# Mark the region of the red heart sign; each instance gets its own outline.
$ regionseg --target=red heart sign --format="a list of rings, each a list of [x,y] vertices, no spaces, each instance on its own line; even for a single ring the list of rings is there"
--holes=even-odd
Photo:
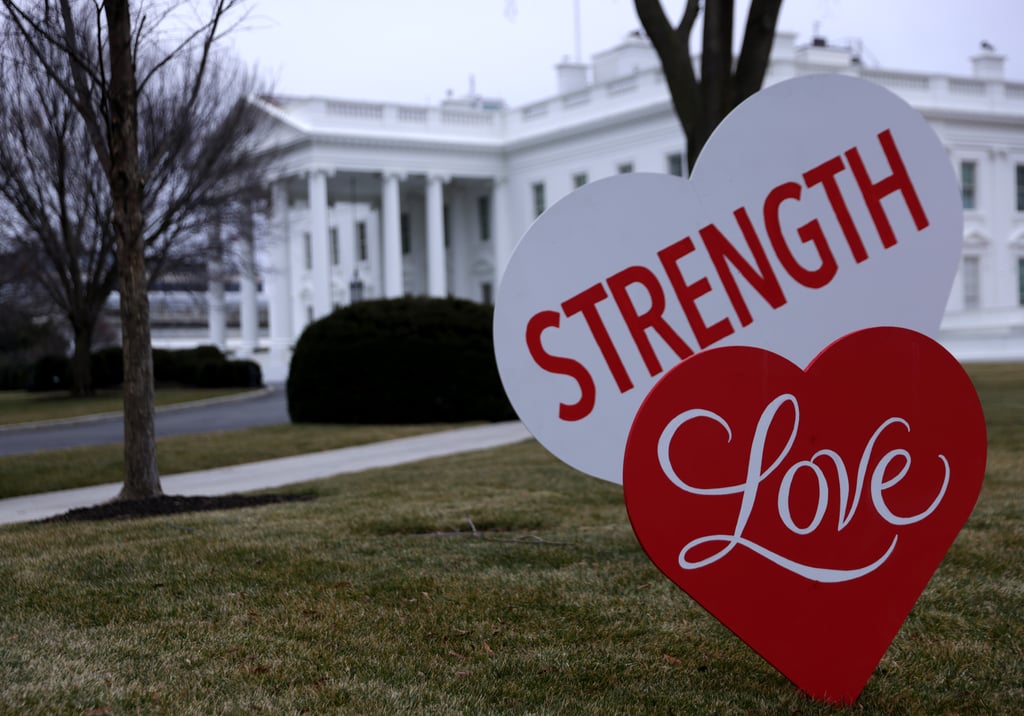
[[[903,328],[872,328],[848,334],[825,349],[805,371],[772,352],[752,347],[727,347],[703,351],[677,365],[658,382],[642,404],[628,437],[624,465],[625,501],[636,536],[658,568],[799,687],[815,698],[845,703],[855,700],[975,505],[987,460],[984,418],[974,387],[956,360],[930,338]]]

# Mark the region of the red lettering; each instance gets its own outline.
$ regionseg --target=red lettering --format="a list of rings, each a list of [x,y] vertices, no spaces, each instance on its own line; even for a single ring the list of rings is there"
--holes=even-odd
[[[778,186],[769,193],[764,204],[764,215],[766,231],[777,256],[785,269],[794,280],[810,288],[819,288],[830,282],[837,270],[837,264],[818,221],[814,220],[799,227],[797,232],[802,242],[814,244],[822,263],[816,270],[809,270],[800,265],[790,250],[781,229],[779,214],[780,205],[787,200],[799,200],[802,192],[801,186],[794,182],[788,182]]]
[[[733,333],[734,329],[728,318],[724,318],[711,325],[707,326],[696,305],[696,299],[710,292],[712,287],[705,276],[690,285],[685,281],[678,266],[678,261],[695,250],[691,237],[686,237],[661,250],[657,254],[673,288],[677,298],[686,316],[697,341],[701,348],[705,348]]]
[[[849,210],[834,175],[844,170],[845,166],[841,158],[837,156],[802,175],[808,188],[821,184],[831,205],[856,262],[859,263],[865,260],[868,256],[862,240],[850,214]]]
[[[786,301],[784,294],[753,226],[745,209],[741,207],[733,213],[757,265],[756,269],[745,259],[731,242],[712,224],[700,230],[701,237],[742,325],[749,325],[752,321],[752,317],[730,268],[730,264],[737,269],[747,282],[752,287],[774,308],[782,306]]]
[[[526,330],[526,343],[531,356],[540,368],[551,373],[569,376],[576,381],[581,393],[580,399],[574,404],[560,403],[559,408],[559,418],[566,421],[577,421],[589,415],[595,405],[596,389],[592,378],[585,367],[577,361],[566,357],[552,355],[545,350],[540,338],[544,330],[558,327],[560,323],[560,313],[548,310],[537,313],[529,320]]]
[[[597,309],[597,304],[608,296],[602,284],[598,283],[564,302],[561,307],[567,317],[581,312],[594,339],[621,393],[631,390],[633,385],[599,313]]]
[[[929,223],[912,182],[894,141],[890,130],[885,130],[877,136],[893,173],[877,182],[872,183],[868,175],[864,164],[856,147],[851,148],[845,153],[849,164],[877,229],[882,245],[887,248],[895,244],[897,240],[880,201],[885,197],[896,192],[901,193],[917,229],[921,230],[927,227]]]
[[[647,329],[653,329],[677,355],[681,360],[693,354],[692,349],[680,338],[664,319],[662,315],[666,306],[664,294],[655,275],[649,270],[640,266],[632,266],[610,277],[607,282],[613,298],[623,318],[651,376],[659,375],[662,369],[646,333]],[[642,285],[650,297],[651,307],[645,312],[639,314],[626,288],[631,285]]]

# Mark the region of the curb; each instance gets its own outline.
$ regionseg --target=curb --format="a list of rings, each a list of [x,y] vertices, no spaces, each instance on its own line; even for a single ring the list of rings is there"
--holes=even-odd
[[[0,425],[0,433],[7,432],[24,431],[69,425],[90,423],[123,416],[123,411],[112,411],[103,413],[97,413],[69,418]],[[155,408],[157,413],[172,412],[185,409],[221,403],[237,402],[262,397],[276,390],[274,384],[269,384],[260,389],[242,393],[172,404]]]

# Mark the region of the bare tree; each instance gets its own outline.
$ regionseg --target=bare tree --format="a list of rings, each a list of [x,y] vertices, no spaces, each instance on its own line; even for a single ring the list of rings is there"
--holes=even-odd
[[[63,353],[67,347],[66,337],[45,309],[40,311],[41,300],[40,289],[33,282],[24,280],[24,276],[36,259],[16,246],[10,246],[0,238],[0,384],[7,388],[23,385],[25,366],[44,356]]]
[[[84,129],[84,123],[71,102],[38,63],[26,58],[27,46],[21,37],[6,37],[7,52],[0,63],[0,214],[0,235],[8,247],[20,257],[19,270],[21,282],[35,285],[51,308],[66,318],[75,342],[72,363],[73,392],[80,395],[92,393],[90,360],[93,332],[105,302],[117,284],[114,229],[111,220],[111,201],[106,181]],[[55,68],[63,59],[53,47],[42,47]]]
[[[701,9],[701,0],[688,0],[679,24],[674,28],[666,16],[660,0],[633,0],[638,16],[660,59],[676,113],[686,136],[688,163],[691,168],[711,133],[732,109],[761,88],[770,56],[781,0],[752,0],[739,56],[734,65],[732,47],[734,0],[704,0],[703,39],[699,81],[695,71],[690,50],[690,34]]]
[[[19,32],[8,32],[0,67],[0,214],[6,219],[0,226],[0,239],[38,256],[25,277],[42,287],[51,307],[66,319],[76,348],[72,360],[72,392],[84,395],[92,393],[90,354],[95,328],[108,297],[117,287],[116,245],[108,180],[89,138],[84,120],[62,87],[74,83],[68,55],[56,45],[41,43],[34,49]],[[163,69],[139,96],[140,170],[143,176],[144,238],[148,282],[151,287],[165,271],[204,264],[206,243],[196,240],[212,210],[225,216],[229,225],[243,219],[233,208],[259,188],[265,157],[254,152],[257,116],[244,98],[257,90],[256,78],[228,57],[219,57],[207,66],[207,79],[195,100],[194,111],[188,112],[190,86],[178,77],[192,69],[187,62]],[[136,61],[155,66],[163,57],[149,46]],[[35,52],[46,52],[46,63],[39,62]],[[53,79],[54,73],[63,77],[64,85]]]
[[[1,0],[10,28],[22,38],[31,55],[75,110],[105,180],[114,235],[124,359],[125,476],[119,499],[149,498],[162,493],[156,459],[153,370],[149,320],[147,253],[155,270],[164,265],[176,238],[188,233],[205,211],[213,211],[217,201],[228,201],[232,192],[244,191],[255,172],[230,179],[212,176],[217,168],[234,163],[231,148],[254,148],[249,138],[229,136],[223,128],[224,113],[217,115],[207,141],[198,141],[210,102],[220,99],[202,91],[215,74],[214,46],[243,0],[210,0],[204,11],[190,4],[195,17],[203,16],[193,29],[175,34],[161,27],[183,27],[178,3],[136,3],[125,0],[38,0],[30,5],[12,0]],[[242,97],[227,115],[238,117],[248,115]],[[64,60],[55,63],[54,52]]]

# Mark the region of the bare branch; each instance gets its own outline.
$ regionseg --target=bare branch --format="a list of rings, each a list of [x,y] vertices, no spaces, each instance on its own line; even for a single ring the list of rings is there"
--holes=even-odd
[[[774,38],[776,24],[782,0],[753,0],[750,7],[741,50],[736,69],[735,86],[735,104],[738,104],[759,90],[762,85],[769,61]]]
[[[674,30],[666,16],[659,0],[633,0],[639,18],[660,59],[675,109],[687,137],[696,132],[703,105],[696,79],[689,47],[689,37],[699,11],[699,0],[688,0],[680,25]]]

